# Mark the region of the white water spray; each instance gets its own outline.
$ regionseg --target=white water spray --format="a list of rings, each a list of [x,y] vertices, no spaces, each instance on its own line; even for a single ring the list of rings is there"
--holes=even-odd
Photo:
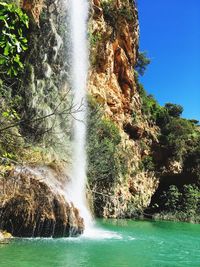
[[[92,223],[92,219],[91,215],[87,206],[86,195],[86,179],[87,181],[86,172],[87,167],[86,148],[86,142],[87,120],[87,103],[86,98],[87,86],[88,64],[88,53],[87,30],[88,8],[88,0],[70,0],[70,23],[72,52],[71,55],[72,64],[71,69],[71,74],[73,97],[74,97],[73,101],[76,106],[78,112],[75,114],[75,118],[73,121],[73,163],[72,168],[71,183],[68,187],[68,196],[71,202],[79,209],[80,213],[84,220],[86,230]]]
[[[72,51],[71,56],[71,77],[74,100],[73,101],[76,106],[81,108],[76,114],[73,123],[73,162],[72,166],[71,183],[67,185],[67,198],[79,209],[81,217],[84,219],[85,228],[84,235],[80,238],[99,239],[107,239],[114,238],[121,239],[121,236],[113,232],[105,231],[96,227],[93,222],[86,200],[86,185],[87,179],[86,174],[87,168],[86,145],[87,123],[87,103],[86,99],[87,89],[87,80],[89,60],[88,57],[87,28],[88,11],[89,9],[88,0],[69,0],[70,6],[69,15],[70,13],[71,47]]]

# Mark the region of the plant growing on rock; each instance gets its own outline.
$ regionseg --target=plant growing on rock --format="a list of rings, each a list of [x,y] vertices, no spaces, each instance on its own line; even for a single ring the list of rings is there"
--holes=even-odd
[[[137,61],[135,66],[135,70],[142,76],[143,76],[148,65],[150,64],[151,60],[147,57],[147,53],[145,52],[139,52],[138,54]]]
[[[161,112],[162,108],[157,102],[152,95],[147,95],[147,94],[142,84],[138,83],[138,90],[141,98],[142,106],[141,108],[143,115],[148,116],[146,117],[155,122],[156,122],[158,117]]]
[[[88,131],[88,164],[89,162],[88,169],[89,181],[93,184],[97,183],[98,184],[112,184],[117,179],[118,175],[118,168],[116,158],[117,145],[119,144],[121,139],[118,128],[113,122],[109,120],[104,118],[101,110],[98,106],[90,102],[89,118]]]
[[[179,160],[181,160],[184,154],[186,153],[190,140],[195,139],[195,130],[193,124],[187,120],[179,118],[171,118],[169,122],[161,129],[160,143],[163,147],[164,148],[170,152],[170,155],[178,159]]]
[[[165,106],[166,109],[169,115],[173,117],[180,117],[183,112],[183,107],[180,105],[170,103],[166,103]]]

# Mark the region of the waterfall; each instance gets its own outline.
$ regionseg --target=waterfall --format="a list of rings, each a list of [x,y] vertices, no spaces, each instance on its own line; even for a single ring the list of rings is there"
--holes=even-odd
[[[70,19],[71,43],[71,83],[73,95],[73,102],[76,107],[78,112],[74,114],[73,127],[73,154],[72,158],[73,162],[72,167],[71,182],[68,186],[67,193],[70,200],[79,210],[82,217],[83,217],[86,230],[92,223],[92,218],[87,206],[86,195],[86,184],[87,180],[86,173],[87,166],[86,149],[87,114],[87,107],[86,94],[87,90],[88,60],[87,26],[88,12],[88,0],[70,0],[69,19]]]

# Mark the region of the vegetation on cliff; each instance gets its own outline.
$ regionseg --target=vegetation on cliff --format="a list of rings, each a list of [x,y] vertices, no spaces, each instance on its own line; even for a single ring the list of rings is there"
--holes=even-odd
[[[24,141],[22,135],[21,137],[19,126],[21,118],[20,113],[22,98],[19,89],[20,80],[22,76],[24,67],[24,54],[28,47],[27,33],[29,22],[28,16],[18,7],[13,4],[2,3],[0,5],[0,76],[0,114],[1,112],[0,121],[1,124],[0,129],[0,157],[15,159],[20,158],[22,148]]]
[[[161,107],[152,95],[148,95],[144,88],[139,81],[139,75],[143,75],[150,61],[146,53],[138,51],[138,20],[136,6],[128,1],[101,1],[97,0],[92,2],[90,25],[89,29],[91,69],[89,80],[89,94],[93,97],[89,98],[88,117],[88,190],[91,194],[95,214],[99,216],[112,217],[136,217],[144,212],[162,218],[198,221],[200,208],[200,129],[197,121],[182,118],[183,108],[179,105],[168,103]],[[70,122],[67,118],[74,108],[67,90],[68,63],[64,64],[63,59],[66,48],[63,44],[63,39],[68,37],[62,35],[63,30],[57,24],[62,24],[62,17],[57,17],[60,12],[55,7],[53,1],[49,1],[47,11],[43,12],[41,27],[34,25],[28,30],[29,21],[28,16],[19,8],[11,4],[0,3],[0,24],[1,28],[0,49],[0,156],[2,163],[0,167],[0,182],[4,179],[9,179],[14,163],[26,160],[30,162],[39,162],[43,160],[40,152],[53,146],[57,148],[63,148],[63,140],[70,142]],[[70,155],[70,146],[65,146],[68,150]],[[32,31],[32,37],[26,35]],[[35,22],[39,22],[38,15]]]
[[[58,68],[59,61],[57,55],[62,41],[50,17],[46,16],[48,10],[45,10],[43,18],[44,25],[40,29],[28,11],[29,17],[24,10],[35,5],[26,5],[23,10],[17,4],[4,3],[0,2],[0,8],[0,108],[0,229],[11,231],[16,236],[64,236],[80,234],[83,230],[84,226],[78,210],[67,202],[64,196],[63,189],[55,190],[67,178],[62,170],[65,161],[59,160],[62,156],[55,153],[55,148],[68,147],[59,144],[64,140],[63,134],[67,135],[66,142],[70,137],[69,130],[64,133],[59,128],[70,128],[66,124],[71,113],[78,112],[78,108],[72,105],[68,90],[63,77],[51,77],[56,71],[61,72]],[[52,64],[56,65],[54,72],[44,58],[44,46]],[[55,176],[57,185],[52,183]],[[38,170],[44,166],[42,173]],[[42,176],[48,169],[48,174]],[[27,4],[27,0],[20,4]],[[51,43],[47,45],[46,40]],[[41,36],[46,36],[45,40]],[[39,52],[38,47],[43,52]],[[67,163],[67,153],[65,159]],[[52,41],[54,45],[52,49]]]
[[[95,97],[95,101],[105,110],[103,116],[110,119],[117,125],[121,138],[121,143],[127,142],[127,147],[132,147],[136,155],[135,158],[130,149],[126,157],[126,165],[124,168],[126,171],[126,179],[122,181],[118,178],[121,176],[118,168],[112,168],[109,160],[105,157],[97,163],[89,161],[89,169],[92,163],[92,169],[97,171],[95,175],[95,180],[100,183],[98,179],[101,175],[102,167],[99,172],[97,166],[107,166],[106,175],[110,172],[114,172],[115,176],[115,181],[122,187],[126,185],[131,195],[127,192],[122,194],[129,195],[130,199],[136,199],[137,193],[142,186],[136,186],[137,176],[146,174],[150,181],[152,176],[157,180],[159,185],[156,190],[156,183],[154,184],[155,194],[152,188],[151,195],[152,199],[149,208],[144,212],[152,214],[157,212],[162,213],[162,212],[171,213],[172,211],[168,209],[168,204],[164,201],[173,202],[173,198],[170,192],[171,186],[175,186],[182,197],[180,201],[183,205],[178,207],[173,210],[177,218],[182,211],[185,215],[184,220],[189,219],[191,206],[188,204],[193,197],[199,204],[198,193],[193,194],[191,188],[195,188],[196,192],[199,190],[199,158],[198,152],[200,132],[197,120],[188,120],[181,117],[184,108],[179,105],[166,102],[165,106],[160,106],[153,96],[148,94],[142,85],[139,81],[139,75],[143,75],[150,61],[146,52],[139,52],[137,47],[132,44],[137,44],[137,15],[128,1],[95,1],[95,8],[94,21],[98,23],[100,30],[97,35],[95,30],[98,25],[94,23],[90,30],[91,42],[91,57],[94,63],[94,68],[97,68],[97,72],[93,74],[96,78],[91,91]],[[94,129],[93,136],[101,129],[100,121],[103,118],[93,115],[95,124],[89,124],[89,137],[94,126]],[[106,70],[106,79],[111,80],[110,89],[101,89],[101,85],[98,81],[99,72],[103,76]],[[99,187],[99,191],[103,191],[110,196],[107,197],[118,199],[113,184],[112,186],[113,190],[103,189],[103,186]],[[129,70],[131,69],[135,84],[131,87],[131,78],[127,79]],[[139,211],[140,211],[139,204],[133,201],[129,205]],[[113,77],[116,75],[121,92],[117,93],[119,89],[115,84]],[[117,99],[120,95],[124,108],[120,109]],[[136,57],[134,60],[132,56],[131,44],[136,50]],[[118,144],[115,150],[121,150],[122,157],[125,156],[125,152]],[[91,154],[94,161],[94,150],[89,150],[89,160]],[[103,136],[96,149],[97,151],[103,143]],[[109,90],[110,94],[106,99],[104,90]],[[123,116],[123,127],[121,126],[120,115],[120,111]],[[122,31],[122,26],[130,31],[125,33]],[[110,63],[113,59],[114,65],[114,72]],[[127,134],[129,141],[127,141],[122,131]],[[148,190],[144,189],[142,195],[144,196]],[[123,216],[130,214],[127,209]],[[133,39],[128,37],[131,31]],[[145,208],[144,200],[141,210]],[[119,200],[116,209],[120,208]],[[114,160],[113,155],[110,155],[110,159]],[[112,95],[112,88],[114,88],[114,94]],[[132,32],[132,24],[135,27]],[[198,208],[196,208],[196,214],[198,214]],[[92,189],[95,184],[91,183]],[[125,96],[127,102],[123,101]],[[120,40],[123,34],[124,39]],[[112,145],[112,138],[109,139]],[[105,34],[103,29],[107,29]],[[130,68],[130,63],[134,69]],[[99,77],[100,82],[103,78]],[[128,100],[131,106],[127,104]],[[95,147],[91,144],[91,148]],[[112,166],[116,166],[113,162]],[[161,197],[165,194],[165,198]],[[101,206],[97,203],[97,207]],[[113,48],[113,55],[111,52]],[[132,91],[134,87],[134,94]]]
[[[152,96],[147,94],[143,87],[138,80],[138,87],[142,101],[142,111],[144,116],[145,116],[159,127],[158,143],[154,144],[151,148],[151,156],[144,157],[142,162],[144,167],[155,171],[160,180],[158,189],[153,197],[150,205],[146,211],[148,213],[156,213],[152,217],[163,219],[180,220],[191,221],[195,222],[200,220],[199,216],[200,206],[200,154],[200,128],[197,120],[189,120],[181,117],[183,111],[183,107],[179,105],[170,103],[166,103],[164,107],[160,106]]]

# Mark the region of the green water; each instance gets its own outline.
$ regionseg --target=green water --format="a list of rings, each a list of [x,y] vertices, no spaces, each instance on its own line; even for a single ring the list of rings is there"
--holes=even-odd
[[[13,240],[10,244],[0,245],[0,266],[3,267],[152,267],[185,267],[189,266],[191,267],[200,266],[200,225],[196,225],[184,223],[162,222],[139,221],[121,220],[98,221],[99,227],[105,230],[97,233],[97,238],[92,233],[92,237],[83,237],[75,239],[34,239]]]

